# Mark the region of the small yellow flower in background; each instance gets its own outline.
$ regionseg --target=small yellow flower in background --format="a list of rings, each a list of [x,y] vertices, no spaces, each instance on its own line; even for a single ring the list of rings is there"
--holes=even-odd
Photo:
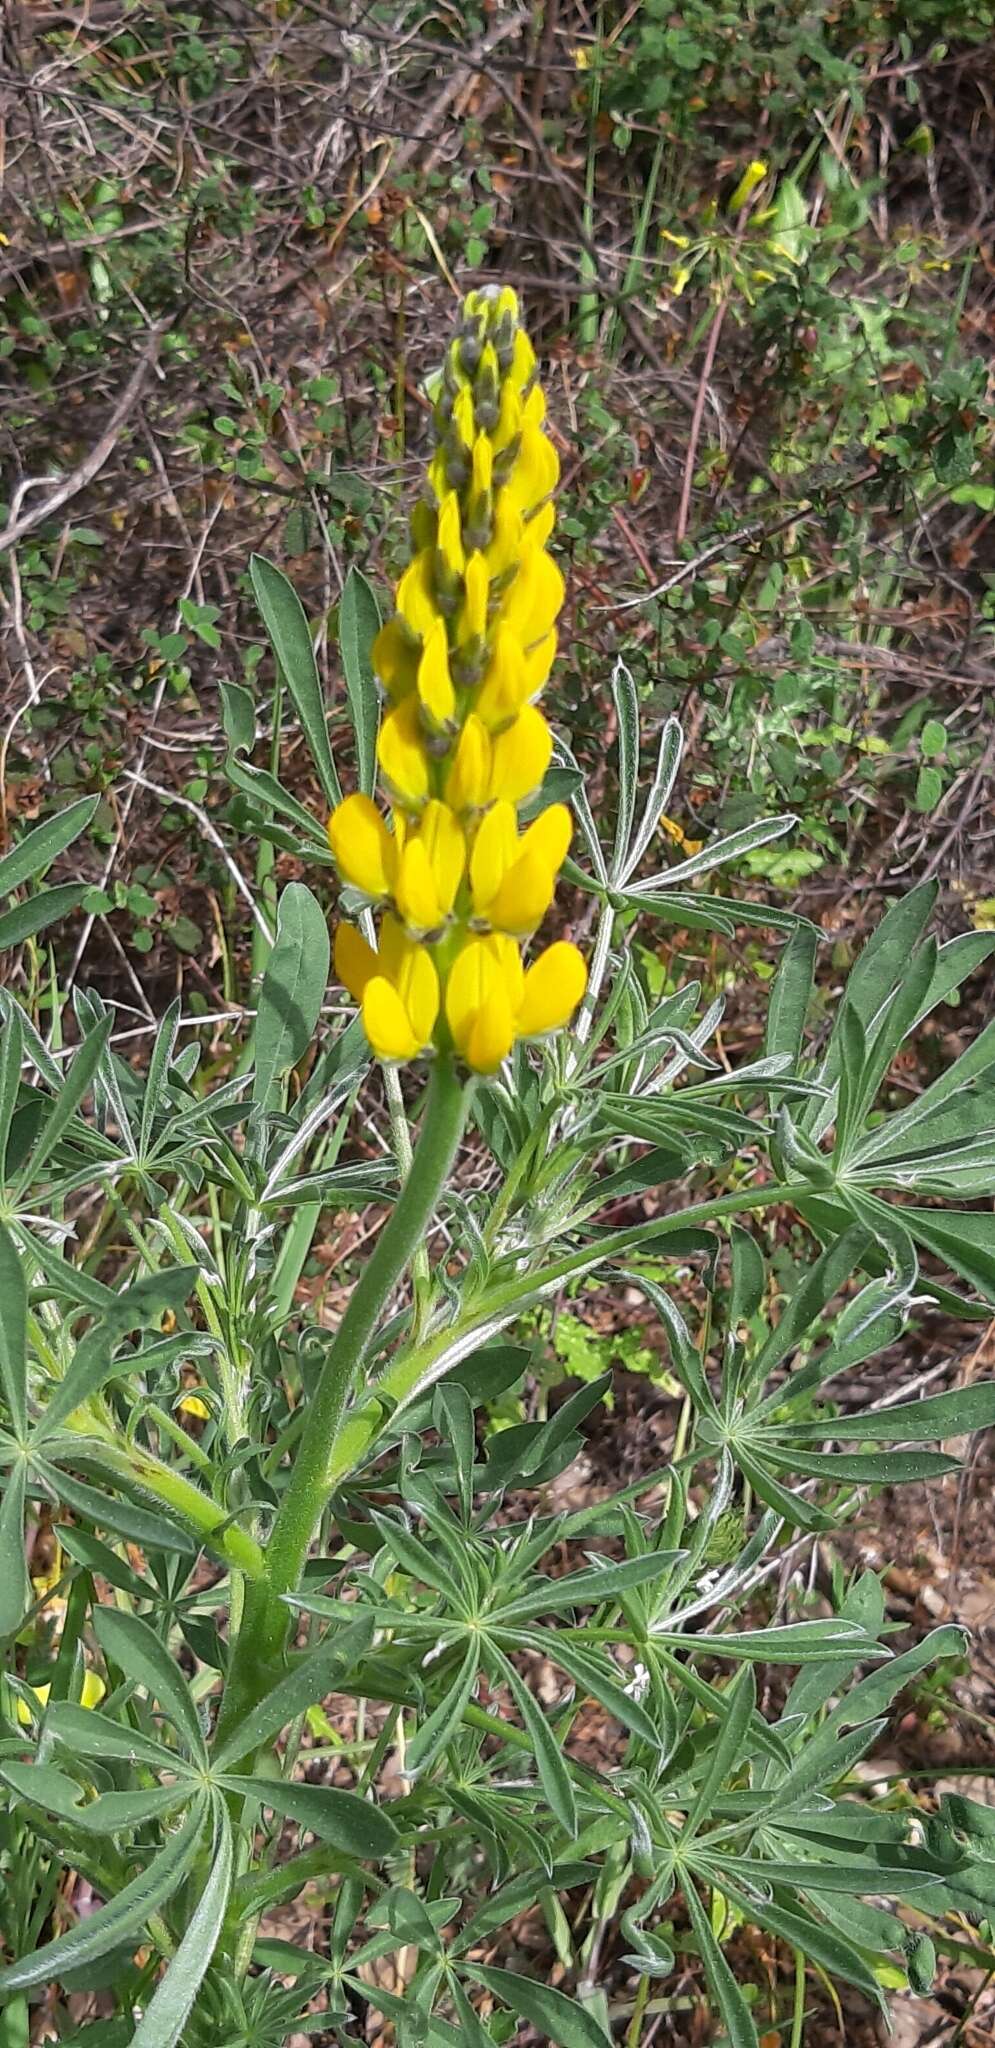
[[[757,159],[750,162],[730,198],[728,204],[728,212],[737,214],[746,204],[758,186],[768,174],[769,165],[763,160]]]
[[[691,856],[701,850],[704,842],[688,836],[678,822],[672,819],[665,813],[660,815],[659,824],[665,835],[687,855]]]
[[[99,1705],[106,1693],[106,1685],[102,1678],[88,1669],[84,1674],[80,1704],[85,1708],[91,1709]],[[24,1698],[18,1698],[16,1705],[16,1714],[18,1722],[23,1726],[30,1726],[32,1718],[31,1710]],[[43,1710],[47,1704],[51,1689],[50,1684],[30,1687]]]
[[[577,948],[561,940],[525,966],[521,952],[549,909],[571,836],[570,812],[554,803],[522,831],[517,808],[538,792],[552,757],[552,733],[535,702],[552,669],[565,582],[549,551],[560,462],[544,427],[545,400],[513,290],[492,288],[470,293],[436,386],[434,451],[412,520],[413,555],[396,588],[394,612],[375,638],[372,661],[389,706],[378,741],[378,763],[391,814],[389,821],[367,795],[348,796],[328,820],[329,843],[342,881],[383,916],[375,949],[350,923],[337,928],[334,970],[358,1005],[373,1052],[390,1062],[453,1049],[477,1072],[493,1073],[520,1038],[540,1037],[567,1024],[584,993],[587,972]]]

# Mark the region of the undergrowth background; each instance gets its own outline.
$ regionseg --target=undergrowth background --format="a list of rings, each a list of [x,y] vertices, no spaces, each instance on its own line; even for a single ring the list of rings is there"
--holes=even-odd
[[[995,6],[922,0],[641,4],[221,4],[195,9],[94,0],[92,7],[6,6],[0,54],[4,138],[0,249],[2,699],[0,816],[4,840],[78,793],[103,792],[86,854],[89,897],[55,941],[62,986],[93,983],[119,1006],[117,1043],[140,1047],[177,989],[187,1026],[205,1018],[219,1070],[227,1061],[227,1017],[252,1004],[252,927],[243,874],[271,889],[304,870],[283,854],[268,876],[220,771],[219,677],[253,682],[261,763],[280,744],[285,776],[305,802],[320,804],[258,633],[245,568],[253,547],[284,564],[319,626],[319,660],[333,712],[343,693],[334,653],[337,598],[352,562],[384,588],[401,560],[429,422],[424,387],[463,288],[496,279],[518,287],[540,353],[565,475],[558,535],[569,601],[551,699],[605,807],[610,665],[623,650],[653,723],[679,711],[690,749],[660,852],[790,807],[799,829],[717,884],[802,909],[826,931],[822,973],[834,987],[877,911],[916,879],[938,877],[940,934],[995,924],[995,438]],[[980,1508],[992,1481],[984,1447],[961,1490],[875,1503],[853,1537],[867,1563],[901,1558],[888,1580],[896,1620],[912,1630],[951,1613],[979,1632],[974,1677],[951,1672],[900,1721],[898,1766],[995,1760],[987,1628],[995,1615],[995,1570]],[[619,1365],[617,1400],[574,1480],[588,1490],[653,1462],[677,1417],[652,1342],[623,1304],[596,1297],[582,1320],[563,1310],[548,1381]],[[749,1050],[776,952],[767,938],[673,929],[647,942],[642,966],[654,992],[695,975],[726,997],[725,1048]],[[993,2023],[986,1986],[962,1973],[939,1986],[930,2040],[971,2044]],[[990,1367],[989,1338],[953,1356],[939,1321],[901,1375]],[[356,1242],[333,1218],[304,1283],[331,1303]],[[17,958],[18,992],[49,1020],[49,935]],[[706,2041],[708,2025],[689,1977],[684,2004],[663,2039]],[[523,1967],[557,1969],[537,1917],[519,1931]],[[925,1075],[957,1049],[957,1013],[921,1048]],[[768,169],[745,211],[729,203],[752,160]],[[845,2039],[877,2039],[855,2006]],[[991,987],[975,984],[965,1000],[986,1013]]]

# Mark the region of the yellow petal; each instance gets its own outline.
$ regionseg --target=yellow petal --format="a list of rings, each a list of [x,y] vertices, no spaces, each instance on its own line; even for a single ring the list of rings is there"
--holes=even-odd
[[[483,553],[476,550],[468,559],[464,579],[464,601],[457,628],[457,640],[461,646],[483,637],[486,632],[489,588],[489,564]]]
[[[472,395],[468,386],[460,390],[454,402],[452,415],[454,428],[460,440],[468,451],[472,448],[475,437],[475,424]]]
[[[537,423],[526,420],[523,424],[519,445],[505,488],[522,511],[526,513],[536,507],[555,489],[560,473],[559,460],[552,443]]]
[[[482,808],[493,795],[506,795],[506,791],[493,789],[492,760],[492,744],[486,728],[476,714],[471,712],[464,723],[446,781],[446,801],[456,811]]]
[[[374,639],[372,650],[372,661],[375,672],[391,700],[396,703],[415,688],[418,663],[418,648],[402,618],[395,616],[382,627]]]
[[[471,940],[457,958],[449,974],[446,991],[446,1017],[456,1048],[477,1072],[493,1072],[512,1048],[515,1035],[515,1016],[521,986],[521,969],[517,951],[508,941]]]
[[[491,577],[497,579],[519,562],[525,549],[525,526],[521,512],[512,494],[503,488],[496,494],[491,540],[486,551],[486,558]]]
[[[736,213],[745,205],[758,185],[767,174],[768,166],[763,160],[752,160],[747,167],[728,202],[729,213]]]
[[[443,499],[438,516],[436,545],[441,558],[444,574],[453,579],[462,575],[465,567],[465,555],[461,534],[459,499],[455,491],[448,491]]]
[[[424,548],[414,559],[405,571],[397,588],[396,599],[397,612],[419,639],[426,639],[439,615],[435,596],[433,566],[434,549]]]
[[[550,555],[544,549],[527,554],[502,601],[501,617],[523,646],[529,646],[543,638],[552,627],[563,603],[565,586],[562,574]]]
[[[545,547],[552,533],[555,523],[555,506],[551,500],[530,514],[524,525],[522,547],[524,552]]]
[[[440,903],[428,854],[420,839],[414,838],[406,845],[400,860],[394,894],[398,909],[404,922],[413,932],[435,931],[444,921],[444,913]]]
[[[486,1004],[476,1013],[469,1031],[464,1051],[468,1063],[474,1071],[484,1074],[492,1074],[511,1051],[515,1036],[515,1023],[507,993],[500,983],[496,983]]]
[[[512,937],[500,933],[494,933],[485,938],[484,942],[498,970],[502,983],[508,994],[513,1011],[517,1014],[524,987],[524,973],[519,945]]]
[[[495,630],[490,661],[474,704],[474,709],[485,725],[493,732],[511,721],[524,706],[530,695],[528,674],[520,640],[511,628],[502,622]]]
[[[501,387],[498,418],[492,437],[495,454],[509,446],[522,429],[522,400],[511,379],[505,379]]]
[[[412,943],[405,932],[402,922],[391,912],[387,911],[382,918],[379,937],[379,958],[381,974],[395,985],[399,985],[404,964]]]
[[[380,958],[353,924],[340,924],[335,931],[333,956],[335,973],[355,1002],[360,1002],[368,981],[383,969]]]
[[[327,831],[330,848],[342,879],[375,900],[388,894],[392,884],[396,862],[396,848],[384,822],[369,796],[357,793],[345,799],[334,811],[328,821]]]
[[[557,636],[554,630],[525,652],[524,661],[525,685],[528,699],[532,700],[540,692],[548,678],[557,649]]]
[[[509,726],[493,740],[489,796],[516,804],[540,786],[548,768],[552,752],[552,734],[544,716],[532,706],[526,706]]]
[[[517,1027],[519,1035],[526,1037],[557,1029],[567,1024],[585,992],[587,977],[586,966],[577,948],[568,942],[560,941],[547,948],[525,972],[523,992],[518,1012]]]
[[[522,853],[507,871],[495,893],[482,912],[497,931],[523,936],[532,932],[542,920],[550,906],[555,888],[556,873],[534,852],[527,851]]]
[[[536,363],[535,352],[527,334],[523,328],[518,328],[515,335],[510,375],[520,390],[535,373]]]
[[[414,1035],[422,1047],[430,1042],[439,1010],[440,996],[438,975],[432,957],[424,946],[408,945],[398,976],[397,987]]]
[[[363,1025],[371,1047],[380,1058],[388,1060],[404,1060],[415,1056],[422,1048],[400,996],[392,984],[382,977],[376,977],[368,983],[363,995],[362,1008]]]
[[[427,804],[419,826],[418,839],[425,851],[433,879],[435,893],[443,915],[449,915],[466,865],[466,845],[463,831],[454,813],[447,804],[434,799]]]
[[[456,703],[450,671],[447,635],[444,623],[440,616],[434,623],[426,639],[417,674],[417,687],[419,699],[435,728],[442,728],[454,719]]]
[[[416,695],[407,698],[389,714],[381,729],[378,742],[378,759],[385,778],[400,800],[416,808],[427,798],[429,791],[429,767],[421,733],[419,701]]]
[[[478,915],[488,915],[489,906],[509,868],[513,865],[518,853],[518,839],[514,809],[510,803],[498,802],[485,814],[475,837],[471,856],[470,875],[474,908]]]
[[[573,830],[571,814],[564,804],[552,804],[528,828],[522,839],[522,850],[539,859],[555,874],[559,871],[570,845]]]
[[[493,459],[493,451],[491,443],[487,435],[481,434],[476,437],[473,448],[472,469],[472,487],[475,494],[483,494],[490,490],[492,481]]]
[[[448,974],[445,995],[445,1010],[447,1022],[458,1050],[464,1054],[475,1017],[486,1002],[490,991],[499,979],[497,968],[485,942],[472,939],[458,955]]]

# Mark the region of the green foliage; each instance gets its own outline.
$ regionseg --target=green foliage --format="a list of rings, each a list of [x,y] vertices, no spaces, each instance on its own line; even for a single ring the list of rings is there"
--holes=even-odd
[[[450,1251],[415,1308],[372,1314],[354,1373],[335,1383],[337,1344],[294,1292],[323,1208],[395,1203],[356,1303],[438,1198],[452,1146],[443,1085],[432,1095],[403,1198],[392,1165],[348,1154],[348,1129],[367,1061],[354,1022],[321,1023],[328,951],[323,914],[300,882],[283,889],[251,1034],[231,1078],[212,1076],[170,1005],[142,1073],[119,1059],[101,1000],[77,998],[78,1050],[57,1063],[12,995],[2,1001],[0,1312],[5,1630],[10,1644],[0,1755],[7,1962],[0,1984],[12,2020],[46,1983],[111,1991],[125,2037],[144,2048],[286,2041],[322,1993],[321,2029],[344,2040],[349,2010],[373,1997],[405,2042],[506,2039],[515,2018],[578,2048],[610,2039],[583,1965],[598,1900],[613,1899],[631,1972],[659,1985],[691,1943],[730,2040],[757,2048],[752,1989],[734,1973],[722,1936],[742,1918],[882,2006],[882,1972],[924,1987],[932,1936],[991,1917],[991,1835],[970,1800],[944,1796],[937,1812],[867,1798],[854,1774],[899,1694],[965,1655],[963,1632],[945,1626],[896,1656],[875,1576],[840,1586],[833,1612],[766,1591],[796,1532],[832,1531],[861,1492],[956,1471],[952,1442],[995,1421],[995,1383],[875,1409],[848,1405],[846,1374],[898,1340],[927,1299],[995,1302],[995,1240],[984,1212],[927,1206],[974,1199],[991,1185],[991,1027],[911,1105],[894,1106],[887,1077],[903,1044],[995,944],[983,934],[934,945],[927,888],[893,906],[850,973],[830,1034],[809,1050],[815,932],[789,918],[763,1053],[729,1072],[708,1050],[718,1016],[692,987],[648,998],[631,947],[633,915],[732,923],[734,904],[692,891],[696,877],[776,842],[792,821],[767,818],[646,878],[642,862],[680,766],[681,731],[665,726],[648,788],[641,789],[638,695],[622,663],[613,678],[622,802],[605,846],[578,784],[579,880],[597,915],[588,1021],[538,1062],[524,1054],[475,1096],[476,1137],[491,1168],[445,1198]],[[652,1316],[685,1414],[673,1459],[607,1499],[564,1511],[546,1490],[583,1448],[583,1425],[610,1393],[611,1363],[664,1372],[641,1331]],[[571,1309],[552,1328],[574,1389],[551,1413],[486,1432],[486,1411],[552,1369],[536,1352],[541,1306],[601,1275],[595,1311],[623,1287],[646,1300],[642,1329],[599,1341]],[[481,1944],[533,1898],[579,1895],[560,1931],[565,1989],[481,1962]],[[281,1655],[265,1593],[322,1404],[333,1418],[303,1530],[320,1548],[288,1584],[302,1643]],[[317,772],[334,777],[300,608],[264,563],[255,576]],[[22,1566],[21,1520],[54,1499],[62,1506],[64,1618],[57,1644]],[[246,766],[255,705],[228,686],[229,769],[261,831],[294,811],[277,778]],[[335,1905],[327,1957],[259,1937],[260,1915],[318,1881]],[[335,1696],[366,1703],[370,1732],[350,1739],[353,1788],[299,1777]],[[341,620],[358,759],[369,747],[368,649],[377,608],[357,589]],[[6,878],[22,886],[90,817],[78,805],[15,848]],[[810,1231],[789,1292],[780,1295],[765,1218],[787,1209]],[[45,1925],[67,1863],[105,1903],[62,1932]],[[593,1769],[573,1740],[585,1700],[615,1729],[613,1768]],[[405,1995],[367,1983],[367,1966],[404,1951]],[[760,1708],[755,1672],[782,1664],[793,1674],[773,1711]],[[654,1217],[622,1224],[604,1213],[651,1188]],[[82,1237],[60,1222],[96,1196],[106,1220]],[[385,1797],[380,1770],[399,1739],[404,1773]],[[526,1348],[499,1339],[517,1325],[534,1334]]]

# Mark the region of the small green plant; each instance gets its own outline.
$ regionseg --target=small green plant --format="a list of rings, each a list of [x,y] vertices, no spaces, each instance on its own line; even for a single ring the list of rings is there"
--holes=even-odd
[[[403,2048],[509,2041],[519,2020],[562,2048],[608,2048],[694,1959],[714,2021],[736,2048],[758,2048],[757,1985],[728,1945],[739,1928],[760,1929],[790,1962],[780,2004],[802,2042],[808,1970],[850,1983],[883,2010],[887,1986],[927,1987],[936,1947],[985,1963],[995,1884],[990,1815],[960,1794],[924,1806],[870,1799],[853,1775],[901,1690],[966,1648],[953,1625],[894,1655],[878,1577],[864,1573],[818,1610],[792,1590],[789,1546],[850,1514],[855,1492],[956,1471],[949,1441],[995,1421],[995,1382],[868,1409],[846,1377],[900,1337],[925,1302],[971,1318],[995,1301],[995,1229],[989,1209],[995,1024],[901,1107],[887,1085],[895,1057],[995,947],[993,935],[931,940],[929,886],[894,904],[854,965],[826,1030],[808,1034],[818,933],[791,913],[704,892],[701,878],[784,840],[793,818],[767,815],[646,872],[681,767],[682,733],[668,719],[644,784],[637,689],[621,661],[612,675],[619,805],[604,831],[571,754],[535,708],[563,585],[547,551],[555,470],[529,346],[506,293],[472,294],[434,393],[436,445],[394,614],[381,626],[371,588],[353,572],[338,620],[358,788],[343,800],[305,613],[277,568],[252,564],[261,611],[329,809],[329,834],[254,754],[256,702],[243,684],[224,689],[229,776],[259,837],[314,870],[334,857],[344,884],[335,958],[354,999],[327,1012],[328,908],[303,880],[287,883],[258,958],[258,996],[229,1073],[211,1073],[177,1000],[164,1011],[144,1069],[122,1059],[104,1000],[77,990],[72,1056],[45,1042],[28,1005],[0,991],[1,1627],[7,1646],[0,1753],[4,2026],[23,2041],[42,1995],[48,2032],[98,2048],[276,2048],[301,2031],[344,2043],[377,2012]],[[554,1411],[484,1433],[480,1418],[533,1371],[534,1317],[590,1280],[643,1300],[682,1408],[673,1456],[609,1498],[567,1512],[547,1489],[576,1456],[611,1375],[582,1381]],[[731,1071],[711,1050],[721,1010],[693,984],[647,995],[632,938],[658,919],[728,933],[745,917],[785,934],[761,1052]],[[20,945],[81,899],[77,884],[21,893],[91,822],[91,799],[36,827],[0,864],[0,944]],[[389,1213],[332,1329],[299,1284],[328,1216],[376,1203]],[[565,873],[594,911],[588,959],[560,937],[522,968],[566,853],[570,805],[578,836]],[[557,1986],[502,1961],[501,1930],[540,1900],[563,1968]],[[268,1916],[302,1894],[321,1900],[322,1942],[296,1950]],[[612,1762],[594,1768],[575,1737],[587,1701],[611,1731]],[[606,1930],[634,1998],[601,1974]],[[766,1225],[786,1215],[796,1231],[788,1265]],[[612,1214],[651,1189],[655,1213],[627,1223]],[[756,1686],[768,1666],[790,1673],[778,1692]],[[79,2026],[79,1991],[101,2007]],[[378,763],[392,821],[373,797]],[[391,701],[382,725],[374,666]]]

